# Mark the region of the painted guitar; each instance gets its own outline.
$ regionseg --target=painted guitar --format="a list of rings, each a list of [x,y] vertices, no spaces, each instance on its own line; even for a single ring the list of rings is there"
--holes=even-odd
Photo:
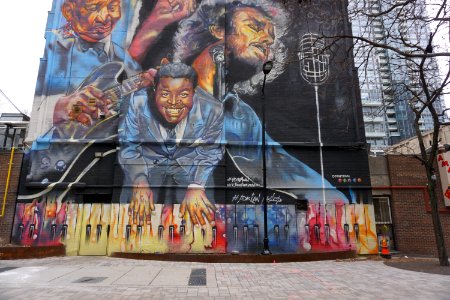
[[[75,92],[79,91],[88,86],[93,86],[103,91],[107,98],[116,103],[123,97],[148,86],[148,79],[144,76],[148,72],[143,72],[126,79],[124,77],[125,75],[123,62],[111,62],[103,65],[94,70],[90,74],[80,85]]]
[[[55,126],[45,135],[37,139],[30,154],[30,163],[26,183],[26,187],[39,188],[22,190],[27,196],[21,194],[18,198],[24,200],[29,200],[42,196],[43,189],[47,194],[55,186],[65,186],[76,181],[83,182],[84,171],[94,158],[94,152],[110,152],[116,148],[116,138],[118,133],[119,113],[116,113],[106,118],[99,118],[95,124],[89,127],[84,126],[78,122],[72,121]],[[74,92],[78,92],[89,86],[93,86],[102,91],[106,98],[111,100],[115,110],[125,113],[128,105],[126,96],[134,92],[149,86],[151,82],[144,72],[125,79],[124,65],[119,62],[111,62],[101,66],[93,71],[89,75]],[[50,189],[45,188],[49,186],[53,187]]]
[[[130,94],[151,84],[151,81],[144,75],[148,74],[145,72],[135,75],[128,79],[124,79],[124,67],[122,63],[118,62],[111,62],[101,66],[93,71],[80,85],[72,94],[80,93],[87,87],[92,86],[102,91],[104,95],[104,97],[112,102],[107,108],[115,110],[119,109],[119,104],[127,104],[125,103],[121,103],[121,99]],[[78,114],[82,113],[81,108],[77,105],[73,105],[71,115],[76,117]],[[88,105],[94,107],[96,106],[96,99],[94,98],[89,100]],[[88,138],[84,135],[80,136],[81,135],[76,136],[76,132],[70,136],[77,138]],[[100,111],[100,115],[95,118],[104,117]],[[96,128],[91,128],[87,133],[91,132]],[[67,137],[63,133],[63,137]],[[79,123],[76,120],[75,123]]]

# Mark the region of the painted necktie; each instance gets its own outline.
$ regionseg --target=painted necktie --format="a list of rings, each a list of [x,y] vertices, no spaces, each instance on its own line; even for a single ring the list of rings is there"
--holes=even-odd
[[[171,155],[174,153],[176,146],[176,134],[175,129],[170,129],[166,132],[168,133],[167,135],[166,144],[165,142],[168,151]]]

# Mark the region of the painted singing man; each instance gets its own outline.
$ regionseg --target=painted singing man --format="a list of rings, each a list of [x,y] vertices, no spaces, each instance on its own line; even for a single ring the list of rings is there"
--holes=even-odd
[[[261,77],[262,66],[265,61],[274,60],[275,66],[271,73],[273,79],[283,72],[284,52],[273,53],[273,49],[283,49],[281,38],[287,29],[288,20],[284,11],[274,2],[262,0],[258,1],[239,1],[217,0],[203,2],[193,15],[181,22],[174,40],[174,58],[191,64],[198,74],[200,87],[222,100],[224,108],[224,134],[228,144],[227,150],[233,162],[245,176],[258,184],[262,184],[261,166],[262,162],[261,142],[262,128],[260,120],[253,108],[244,101],[242,95],[247,91],[258,87]],[[299,199],[306,199],[313,202],[335,203],[348,201],[347,197],[325,180],[324,184],[325,200],[321,191],[322,176],[304,163],[287,152],[265,132],[268,146],[266,151],[267,163],[267,186],[275,190],[286,192]]]

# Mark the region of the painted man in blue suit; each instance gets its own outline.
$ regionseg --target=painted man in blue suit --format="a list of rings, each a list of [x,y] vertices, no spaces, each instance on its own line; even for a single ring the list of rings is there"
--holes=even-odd
[[[224,150],[222,146],[223,112],[222,104],[197,85],[197,75],[193,68],[181,63],[168,63],[160,68],[154,79],[156,90],[141,91],[134,94],[130,101],[128,111],[120,125],[120,149],[119,160],[125,174],[124,188],[122,189],[121,202],[129,202],[135,213],[139,212],[140,223],[142,226],[145,212],[145,221],[149,224],[151,211],[154,210],[154,202],[168,205],[178,203],[182,200],[180,214],[189,213],[193,224],[206,224],[204,217],[213,225],[215,207],[209,200],[204,188],[212,172],[222,158]]]

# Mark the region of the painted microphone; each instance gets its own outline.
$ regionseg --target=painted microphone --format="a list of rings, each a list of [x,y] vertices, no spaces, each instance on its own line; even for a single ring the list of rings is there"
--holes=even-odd
[[[322,193],[322,200],[324,205],[327,203],[326,198],[324,172],[323,150],[322,149],[323,145],[321,132],[320,111],[318,87],[324,83],[325,83],[329,76],[329,55],[327,51],[324,39],[317,34],[311,33],[305,33],[301,39],[300,44],[300,50],[298,54],[300,63],[300,73],[302,77],[306,82],[314,87],[316,111],[316,117],[319,148],[321,181]],[[315,225],[315,233],[318,231]],[[326,218],[326,210],[324,215]],[[327,223],[325,219],[323,223]]]
[[[312,33],[304,34],[300,42],[300,50],[298,54],[300,62],[300,72],[303,79],[311,85],[318,86],[324,83],[328,79],[329,73],[329,55],[326,51],[325,41],[317,34]]]

